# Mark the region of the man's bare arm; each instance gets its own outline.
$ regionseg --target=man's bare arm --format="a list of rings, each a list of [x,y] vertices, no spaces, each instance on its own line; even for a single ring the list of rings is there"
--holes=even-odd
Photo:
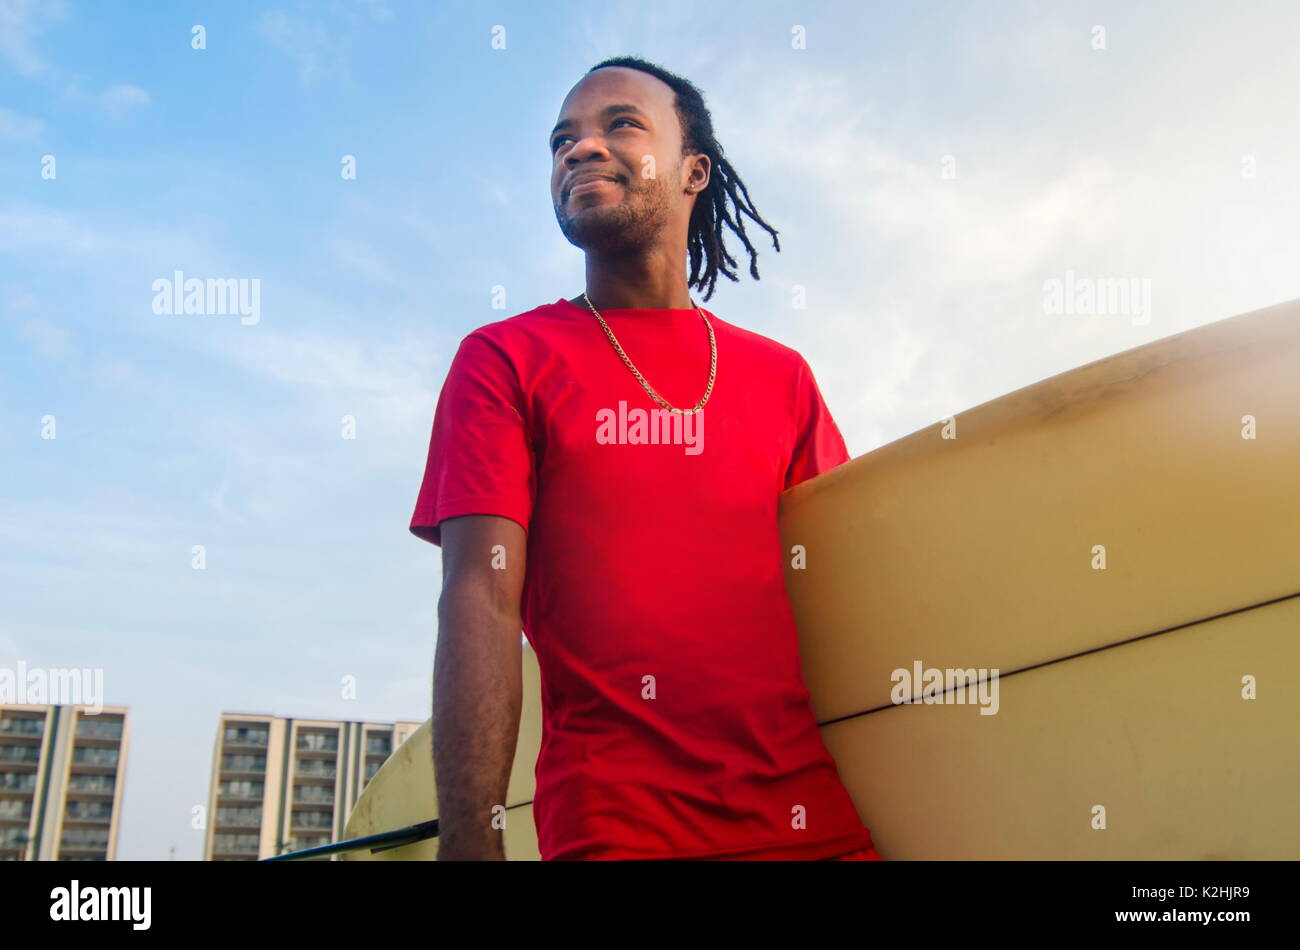
[[[504,805],[518,736],[522,701],[520,601],[526,564],[526,533],[516,521],[495,515],[463,515],[440,522],[444,580],[438,606],[439,628],[434,668],[433,753],[439,814],[439,860],[506,860],[501,832],[492,826],[493,806]]]

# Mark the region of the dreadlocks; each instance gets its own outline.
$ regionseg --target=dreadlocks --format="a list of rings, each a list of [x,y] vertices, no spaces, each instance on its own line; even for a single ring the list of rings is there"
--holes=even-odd
[[[771,234],[775,249],[780,250],[776,232],[759,216],[750,199],[743,181],[723,155],[723,148],[714,137],[711,116],[700,91],[689,81],[670,72],[655,64],[636,57],[622,56],[607,59],[593,66],[588,72],[607,67],[625,67],[649,73],[669,85],[675,92],[675,107],[682,127],[683,154],[705,154],[711,161],[710,182],[693,207],[688,229],[688,251],[691,269],[688,285],[700,288],[706,301],[712,296],[718,272],[735,282],[739,278],[727,267],[737,265],[725,248],[722,229],[724,222],[741,240],[750,254],[750,273],[755,280],[760,279],[756,264],[757,252],[747,237],[740,212],[746,214]],[[737,208],[734,219],[727,206],[728,197]],[[701,258],[705,269],[700,273]]]

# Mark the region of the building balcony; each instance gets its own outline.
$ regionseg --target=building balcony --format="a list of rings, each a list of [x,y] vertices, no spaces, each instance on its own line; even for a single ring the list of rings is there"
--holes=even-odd
[[[40,760],[40,746],[35,744],[19,745],[0,745],[0,764],[24,764],[37,765]]]
[[[269,732],[265,730],[248,730],[227,728],[223,734],[223,746],[236,746],[259,749],[265,749],[269,742]]]
[[[294,775],[304,777],[334,780],[337,776],[337,765],[332,761],[316,760],[299,760],[294,763]]]
[[[111,817],[112,811],[111,803],[102,802],[68,801],[65,810],[65,820],[74,820],[107,819]]]
[[[108,846],[109,831],[105,830],[83,829],[72,829],[64,832],[60,845],[60,851],[81,850],[86,851],[105,850]]]
[[[44,718],[13,718],[7,717],[0,720],[0,736],[19,738],[40,738],[44,736],[45,727]]]
[[[84,797],[96,799],[106,797],[112,798],[115,794],[115,786],[111,784],[102,784],[76,783],[70,781],[68,787],[68,798],[80,798]],[[74,774],[71,779],[75,779],[80,776]]]
[[[266,774],[264,770],[240,769],[233,769],[223,768],[219,770],[219,780],[265,780]]]
[[[264,741],[259,743],[251,741],[224,739],[222,746],[223,752],[239,753],[244,754],[259,752],[266,752],[268,744]]]
[[[266,771],[266,756],[236,755],[223,755],[218,768],[223,772],[264,775]]]
[[[322,795],[319,796],[311,795],[307,787],[300,787],[293,796],[292,801],[294,805],[307,805],[333,807],[335,801],[332,791],[328,796]]]
[[[336,756],[338,751],[338,740],[335,736],[321,737],[310,735],[299,735],[295,748],[299,752],[306,752]]]
[[[107,740],[118,742],[122,739],[124,725],[121,719],[114,719],[102,720],[97,717],[88,718],[80,717],[76,723],[75,734],[76,739]]]
[[[77,745],[72,751],[72,765],[110,766],[115,768],[119,764],[120,756],[117,748],[106,748]]]

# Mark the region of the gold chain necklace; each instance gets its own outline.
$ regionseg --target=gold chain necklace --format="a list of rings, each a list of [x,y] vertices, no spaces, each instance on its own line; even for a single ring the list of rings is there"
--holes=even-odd
[[[716,371],[717,354],[716,339],[711,325],[698,306],[692,300],[692,305],[704,322],[709,334],[711,353],[711,363],[708,384],[704,396],[694,408],[684,410],[673,407],[652,388],[630,360],[618,342],[610,328],[601,315],[592,305],[584,290],[583,297],[603,328],[613,346],[624,362],[654,401],[671,412],[683,414],[698,413],[709,399],[714,383]]]

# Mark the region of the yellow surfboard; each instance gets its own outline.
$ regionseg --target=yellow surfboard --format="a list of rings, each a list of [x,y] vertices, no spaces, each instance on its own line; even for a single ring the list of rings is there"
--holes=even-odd
[[[1300,859],[1300,693],[1291,684],[1300,666],[1300,300],[1197,328],[1106,358],[993,400],[846,463],[783,494],[780,518],[787,582],[799,627],[805,676],[825,741],[882,857],[896,859]],[[363,793],[346,828],[352,838],[436,818],[428,723],[397,750]],[[509,859],[538,859],[531,804],[541,716],[536,658],[524,646],[525,702],[504,833]],[[430,841],[348,859],[429,859],[437,852]]]
[[[432,753],[432,720],[427,720],[392,753],[361,793],[344,828],[346,840],[409,827],[438,817]],[[503,829],[504,846],[508,860],[540,860],[536,828],[531,808],[535,779],[534,769],[540,749],[542,715],[540,693],[540,677],[537,659],[529,643],[522,643],[522,674],[523,690],[520,727],[508,790]],[[438,839],[434,837],[401,847],[346,852],[338,856],[342,860],[436,860]]]

